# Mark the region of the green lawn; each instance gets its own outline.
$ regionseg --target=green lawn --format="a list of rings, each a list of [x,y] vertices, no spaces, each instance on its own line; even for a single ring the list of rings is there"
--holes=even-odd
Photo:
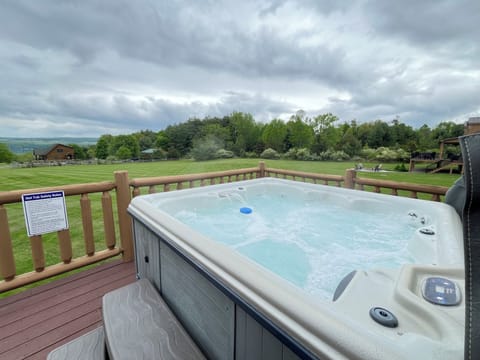
[[[256,159],[230,159],[201,162],[195,162],[190,160],[168,161],[140,163],[129,163],[106,165],[57,166],[33,168],[20,168],[14,169],[0,165],[0,191],[24,189],[69,184],[83,183],[113,180],[113,172],[119,170],[128,170],[130,178],[172,175],[217,171],[257,166],[260,160]],[[428,174],[420,172],[411,173],[405,172],[389,172],[367,173],[362,172],[358,176],[422,184],[440,185],[450,187],[459,176],[458,174]],[[324,162],[277,160],[265,160],[267,167],[277,168],[319,173],[344,175],[346,169],[354,167],[354,162]],[[395,164],[384,164],[382,168],[386,170],[394,170]],[[365,168],[372,168],[375,164],[364,163]]]
[[[104,181],[114,181],[113,172],[119,170],[127,170],[130,178],[206,172],[252,167],[258,166],[260,159],[230,159],[202,162],[196,162],[189,160],[153,162],[145,163],[130,163],[106,165],[57,166],[33,168],[11,168],[7,166],[0,166],[0,191],[37,188],[41,187]],[[18,275],[32,270],[31,252],[28,238],[26,232],[21,204],[7,204],[7,208]],[[382,172],[372,173],[362,172],[357,176],[422,184],[439,185],[449,187],[460,176],[457,174],[434,174],[416,173]],[[316,162],[277,160],[266,160],[267,167],[318,173],[344,175],[346,169],[354,167],[354,162]],[[74,240],[72,244],[75,257],[84,255],[83,233],[80,215],[79,196],[68,196],[67,201],[67,209],[71,235]],[[60,262],[56,234],[48,234],[43,236],[43,241],[47,266]],[[97,249],[104,249],[103,238],[103,225],[101,221],[94,221],[95,241]],[[92,201],[92,211],[94,219],[101,219],[100,194],[89,195]],[[383,164],[383,170],[393,169],[395,165]],[[376,164],[366,163],[364,167],[372,167]]]

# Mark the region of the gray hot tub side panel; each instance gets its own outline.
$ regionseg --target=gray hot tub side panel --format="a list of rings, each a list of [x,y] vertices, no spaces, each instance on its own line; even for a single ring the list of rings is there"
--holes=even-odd
[[[215,286],[191,264],[179,255],[162,239],[137,220],[134,220],[135,240],[135,247],[141,251],[136,253],[137,270],[139,278],[148,278],[161,291],[161,295],[193,339],[206,355],[212,359],[261,359],[300,360],[298,356],[256,320]],[[161,261],[154,261],[155,256]],[[149,261],[145,262],[147,256]]]
[[[135,242],[134,241],[137,277],[149,279],[159,292],[161,292],[161,284],[160,279],[161,279],[160,256],[160,243],[157,239],[157,236],[151,231],[137,221],[133,221],[134,236]]]

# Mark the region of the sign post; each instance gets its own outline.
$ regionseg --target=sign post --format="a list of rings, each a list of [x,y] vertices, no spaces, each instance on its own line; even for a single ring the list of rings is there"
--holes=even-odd
[[[47,233],[68,229],[68,220],[65,201],[65,196],[63,191],[54,191],[50,192],[27,194],[22,195],[23,208],[28,236],[30,237]]]

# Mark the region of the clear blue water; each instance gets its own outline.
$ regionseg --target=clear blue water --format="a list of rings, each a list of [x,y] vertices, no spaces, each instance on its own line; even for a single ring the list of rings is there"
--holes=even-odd
[[[240,191],[208,200],[208,206],[204,204],[170,212],[176,218],[202,234],[232,248],[309,293],[324,299],[331,299],[333,293],[340,280],[352,270],[379,268],[395,268],[402,264],[415,262],[407,250],[407,242],[413,235],[419,224],[412,224],[412,220],[408,213],[393,212],[389,206],[383,207],[377,204],[371,208],[367,206],[347,207],[340,201],[328,201],[314,196],[311,198],[294,194]],[[245,214],[240,211],[241,206],[252,208],[251,214]]]

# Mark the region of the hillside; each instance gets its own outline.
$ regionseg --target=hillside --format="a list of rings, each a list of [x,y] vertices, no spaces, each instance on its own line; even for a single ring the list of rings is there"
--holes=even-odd
[[[30,152],[34,149],[43,147],[59,143],[67,145],[70,144],[76,144],[80,146],[87,146],[91,145],[96,144],[98,138],[74,137],[44,138],[14,138],[0,137],[0,143],[6,143],[12,153],[19,154]]]

